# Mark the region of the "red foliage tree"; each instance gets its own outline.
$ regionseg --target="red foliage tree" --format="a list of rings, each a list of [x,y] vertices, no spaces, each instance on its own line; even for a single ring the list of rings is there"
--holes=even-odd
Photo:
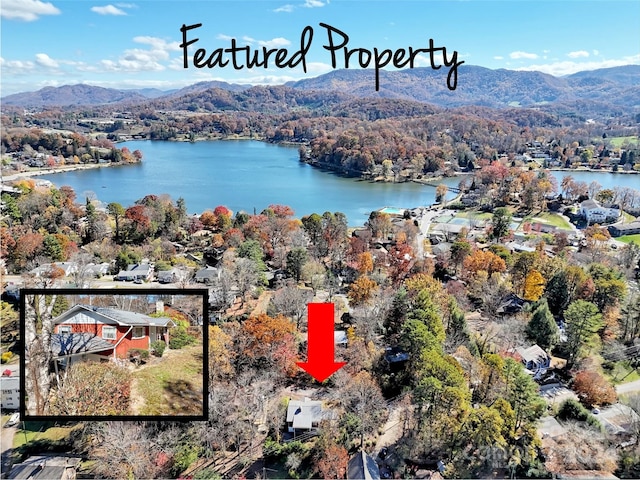
[[[573,388],[581,398],[583,402],[589,406],[600,405],[606,405],[616,402],[617,396],[614,387],[610,384],[604,376],[595,370],[584,370],[577,373],[574,379]]]

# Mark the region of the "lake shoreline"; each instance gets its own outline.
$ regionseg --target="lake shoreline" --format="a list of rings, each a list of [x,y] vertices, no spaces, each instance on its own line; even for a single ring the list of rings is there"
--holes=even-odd
[[[35,170],[24,171],[9,175],[2,175],[2,182],[10,182],[17,181],[24,178],[29,178],[38,176],[51,175],[76,171],[91,170],[102,168],[108,168],[129,165],[137,165],[142,162],[135,162],[137,163],[125,164],[114,164],[110,163],[106,164],[96,164],[74,165],[66,165],[55,168],[42,168]]]

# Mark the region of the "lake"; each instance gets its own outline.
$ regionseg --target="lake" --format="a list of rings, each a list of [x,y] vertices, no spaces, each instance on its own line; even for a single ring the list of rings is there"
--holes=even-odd
[[[378,183],[343,177],[300,162],[297,147],[276,145],[253,140],[225,140],[200,142],[132,141],[119,144],[119,148],[140,149],[144,156],[141,164],[60,173],[43,177],[58,186],[68,185],[74,188],[81,202],[91,192],[102,202],[118,202],[127,207],[148,194],[169,194],[174,200],[184,197],[189,213],[199,213],[223,204],[234,211],[259,212],[271,204],[283,204],[292,207],[297,217],[328,211],[345,213],[351,226],[363,225],[371,211],[386,207],[411,208],[435,203],[435,188],[414,183]],[[558,190],[563,176],[570,175],[577,181],[598,182],[604,189],[622,185],[640,190],[640,176],[605,172],[573,171],[552,171],[558,182]],[[456,188],[461,178],[447,178],[437,182]],[[447,199],[455,197],[454,192],[448,192]]]
[[[49,180],[57,186],[68,185],[75,189],[79,202],[92,193],[103,203],[118,202],[127,207],[148,194],[169,194],[173,200],[184,197],[189,213],[199,213],[223,204],[234,211],[259,212],[271,204],[289,205],[298,217],[327,211],[344,213],[352,226],[363,225],[371,211],[387,206],[405,208],[435,203],[435,188],[414,183],[377,183],[339,176],[308,165],[299,161],[298,148],[294,146],[283,146],[248,140],[225,140],[200,142],[131,141],[119,144],[118,148],[127,147],[132,151],[138,149],[144,153],[143,161],[139,164],[61,173],[39,177]],[[449,178],[437,182],[456,187],[461,179]],[[452,192],[448,192],[448,200],[456,195]]]

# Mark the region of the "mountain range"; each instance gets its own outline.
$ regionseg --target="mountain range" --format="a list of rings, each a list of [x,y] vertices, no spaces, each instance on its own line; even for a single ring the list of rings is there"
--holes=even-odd
[[[255,87],[216,81],[197,83],[178,90],[162,91],[157,89],[119,90],[83,84],[44,88],[35,92],[18,93],[2,98],[2,104],[30,108],[108,105],[125,103],[136,104],[160,101],[166,106],[185,103],[179,100],[193,98],[204,91],[216,98],[224,98],[222,107],[211,102],[214,107],[223,109],[238,108],[239,97],[254,89],[256,93],[294,90],[296,97],[304,92],[314,92],[314,98],[321,92],[327,92],[334,100],[350,98],[377,98],[415,101],[447,108],[472,105],[496,108],[519,107],[542,107],[552,105],[567,109],[604,109],[612,112],[624,109],[640,110],[640,65],[631,65],[580,72],[564,77],[558,77],[535,71],[494,70],[477,66],[463,65],[458,68],[458,82],[456,90],[448,90],[445,69],[418,68],[394,71],[380,70],[380,91],[374,91],[374,70],[335,70],[321,76],[283,84],[283,88]]]

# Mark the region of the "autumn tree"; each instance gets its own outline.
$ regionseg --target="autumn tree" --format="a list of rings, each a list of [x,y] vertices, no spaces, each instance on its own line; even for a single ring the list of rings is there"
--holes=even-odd
[[[358,272],[362,275],[370,274],[373,270],[373,258],[370,252],[366,251],[359,254],[357,258]]]
[[[370,300],[373,294],[374,290],[378,288],[377,283],[366,276],[361,276],[352,283],[347,294],[351,304],[355,306],[363,304]]]
[[[346,478],[347,470],[347,466],[349,458],[347,450],[345,448],[334,443],[328,443],[327,445],[323,445],[317,449],[317,453],[315,457],[315,466],[323,479],[342,479]]]
[[[594,370],[582,370],[576,374],[573,383],[573,388],[587,406],[601,405],[606,405],[614,403],[617,397],[614,387],[611,384],[602,374]]]
[[[530,301],[537,301],[542,295],[544,291],[545,281],[544,277],[542,275],[538,270],[532,269],[527,275],[525,279],[524,286],[524,292],[523,299]]]
[[[464,259],[463,266],[468,275],[474,275],[481,271],[485,271],[489,275],[506,271],[506,265],[503,259],[490,251],[476,250]]]
[[[209,326],[209,346],[208,350],[209,372],[209,381],[223,381],[229,378],[234,374],[233,363],[235,353],[232,348],[233,346],[233,339],[218,326]]]
[[[269,364],[277,366],[280,370],[287,374],[293,374],[298,370],[296,365],[297,357],[297,348],[295,340],[295,325],[283,315],[273,317],[263,314],[248,318],[242,325],[242,329],[248,340],[244,355],[257,360],[262,358]]]

